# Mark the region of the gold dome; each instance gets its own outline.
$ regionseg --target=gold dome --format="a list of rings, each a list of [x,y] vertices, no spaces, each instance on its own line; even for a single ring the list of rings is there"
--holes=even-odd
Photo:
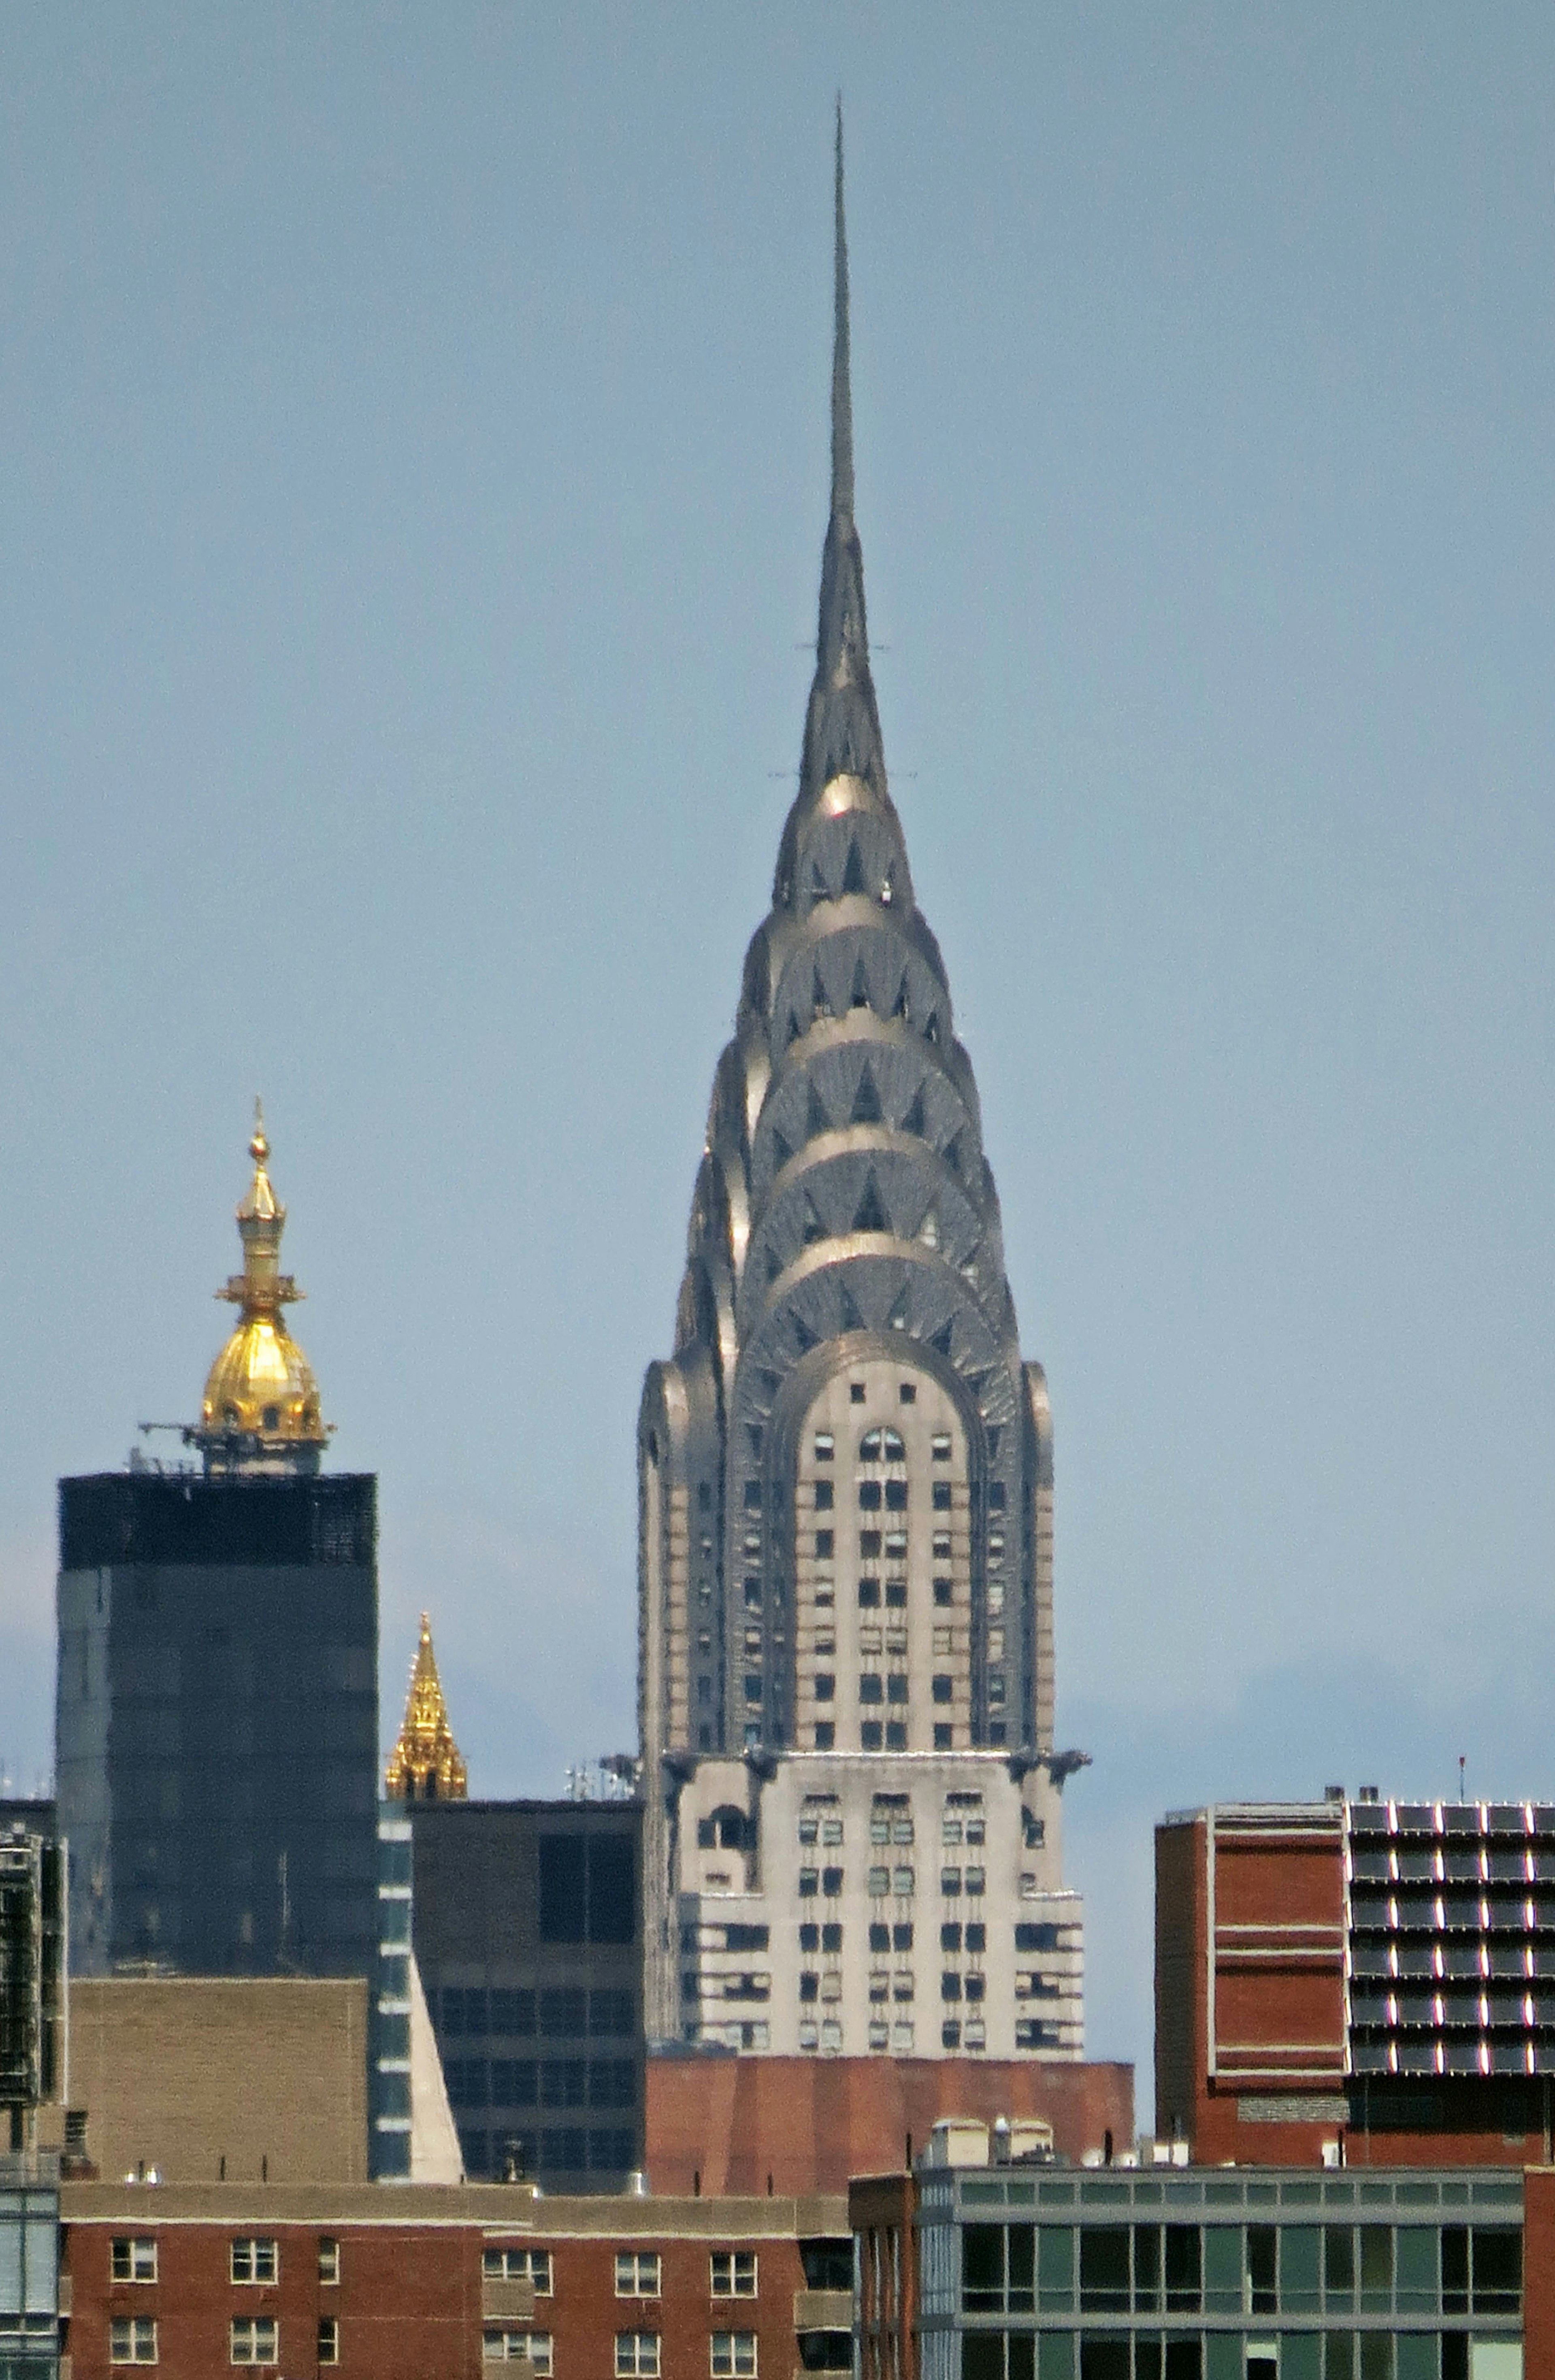
[[[464,1800],[468,1791],[467,1770],[453,1736],[431,1643],[429,1614],[422,1612],[419,1645],[413,1665],[404,1723],[385,1772],[385,1792],[392,1799]]]
[[[212,1367],[205,1386],[200,1424],[195,1437],[205,1446],[208,1460],[223,1442],[246,1441],[238,1461],[265,1466],[280,1460],[288,1469],[314,1464],[329,1433],[322,1419],[318,1385],[304,1353],[286,1330],[281,1308],[302,1296],[291,1276],[280,1273],[279,1255],[286,1211],[276,1198],[265,1167],[270,1151],[260,1101],[255,1101],[255,1130],[249,1148],[256,1168],[249,1191],[237,1209],[245,1269],[216,1293],[241,1307],[238,1322]]]

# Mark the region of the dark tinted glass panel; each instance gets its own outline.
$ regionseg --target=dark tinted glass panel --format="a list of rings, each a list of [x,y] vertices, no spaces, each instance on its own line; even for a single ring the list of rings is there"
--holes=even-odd
[[[850,2237],[804,2239],[799,2244],[806,2288],[811,2289],[851,2289],[853,2286],[853,2243]]]
[[[596,1837],[589,1845],[589,1938],[599,1944],[631,1944],[636,1932],[636,1879],[634,1846],[630,1836]]]
[[[587,1908],[586,1841],[581,1836],[541,1836],[540,1842],[540,1910],[541,1939],[547,1944],[581,1944],[585,1938]]]
[[[1007,2233],[1007,2306],[1011,2313],[1030,2313],[1034,2308],[1035,2234],[1031,2225],[1013,2225]]]
[[[1127,2311],[1130,2292],[1130,2234],[1124,2227],[1090,2226],[1080,2231],[1080,2288],[1082,2311]]]
[[[1172,2225],[1165,2228],[1164,2252],[1166,2301],[1168,2311],[1198,2312],[1201,2296],[1200,2233],[1197,2226]]]
[[[1002,2309],[1003,2283],[1003,2229],[998,2225],[966,2225],[963,2231],[963,2300],[966,2312],[990,2312]]]

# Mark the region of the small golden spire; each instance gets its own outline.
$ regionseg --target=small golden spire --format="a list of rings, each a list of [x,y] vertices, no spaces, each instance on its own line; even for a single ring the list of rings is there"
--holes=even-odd
[[[330,1432],[322,1420],[317,1382],[304,1354],[285,1328],[281,1308],[303,1296],[292,1277],[279,1270],[280,1246],[287,1211],[275,1196],[266,1167],[270,1150],[261,1100],[256,1097],[254,1130],[248,1148],[256,1170],[236,1214],[244,1255],[242,1274],[232,1276],[216,1295],[240,1306],[240,1318],[207,1377],[200,1427],[190,1434],[205,1450],[207,1464],[238,1468],[313,1468]]]
[[[454,1741],[432,1645],[429,1614],[422,1612],[418,1650],[413,1662],[404,1723],[385,1772],[385,1793],[392,1799],[465,1800],[468,1791],[466,1767]]]

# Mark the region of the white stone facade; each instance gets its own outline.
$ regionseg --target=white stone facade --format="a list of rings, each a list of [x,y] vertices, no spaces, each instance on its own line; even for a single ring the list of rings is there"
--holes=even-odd
[[[1060,1799],[1045,1768],[991,1755],[796,1755],[769,1760],[702,1760],[677,1796],[674,1828],[677,2035],[684,2041],[771,2054],[952,2056],[1075,2060],[1083,2057],[1083,1934],[1080,1898],[1063,1889],[1059,1852]]]

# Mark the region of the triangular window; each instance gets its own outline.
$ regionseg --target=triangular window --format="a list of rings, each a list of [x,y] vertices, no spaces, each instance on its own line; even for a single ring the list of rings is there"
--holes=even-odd
[[[769,1284],[776,1281],[783,1269],[781,1262],[775,1251],[769,1245],[766,1251],[766,1274]]]
[[[937,1214],[931,1205],[926,1211],[918,1231],[918,1238],[921,1244],[931,1249],[938,1249],[940,1245],[940,1229]]]
[[[852,1123],[879,1123],[883,1119],[881,1102],[869,1062],[866,1060],[861,1071],[852,1108],[850,1120]]]
[[[763,1430],[760,1425],[747,1424],[747,1428],[748,1441],[752,1457],[759,1460],[761,1453],[763,1436]]]
[[[937,1044],[939,1039],[939,1020],[937,1011],[930,1013],[925,1027],[925,1038],[930,1044]]]
[[[832,1011],[818,967],[814,972],[812,987],[812,1014],[815,1018],[831,1018]]]
[[[853,1297],[844,1282],[840,1285],[840,1328],[844,1330],[862,1330],[867,1327]]]
[[[894,899],[894,869],[889,868],[881,883],[879,896],[881,905],[890,906]]]
[[[872,1170],[867,1176],[865,1190],[853,1221],[852,1231],[882,1232],[890,1231],[891,1226],[881,1201]]]
[[[813,1245],[827,1236],[826,1227],[808,1192],[805,1198],[805,1212],[802,1234],[803,1243],[807,1245]]]
[[[952,1356],[953,1320],[948,1319],[939,1331],[932,1335],[929,1342],[931,1348],[948,1361]]]
[[[790,1044],[797,1040],[800,1036],[800,1028],[796,1014],[791,1012],[788,1022],[787,1039]]]
[[[907,1285],[904,1283],[887,1317],[887,1325],[890,1329],[905,1331],[907,1326],[907,1306],[908,1297]]]
[[[870,1005],[868,978],[863,959],[861,955],[856,963],[853,978],[850,1004],[853,1010],[867,1009]]]
[[[953,1137],[943,1151],[944,1162],[953,1172],[959,1173],[961,1161],[958,1137]]]
[[[810,1080],[808,1086],[808,1098],[806,1128],[808,1139],[831,1129],[831,1119],[820,1099],[814,1082]]]
[[[784,1135],[774,1128],[772,1138],[772,1158],[774,1172],[779,1172],[790,1161],[793,1152]]]
[[[863,894],[867,891],[864,871],[856,840],[850,841],[844,874],[842,888],[844,894]]]
[[[792,1318],[793,1331],[799,1354],[807,1353],[818,1343],[817,1334],[811,1330],[801,1316],[795,1314]]]
[[[1001,1426],[993,1425],[988,1427],[987,1433],[988,1454],[990,1462],[997,1459],[1002,1433]]]
[[[893,1018],[910,1022],[910,1009],[906,978],[904,976],[891,1013]]]
[[[905,1133],[926,1138],[928,1135],[921,1084],[914,1096],[901,1127]]]

